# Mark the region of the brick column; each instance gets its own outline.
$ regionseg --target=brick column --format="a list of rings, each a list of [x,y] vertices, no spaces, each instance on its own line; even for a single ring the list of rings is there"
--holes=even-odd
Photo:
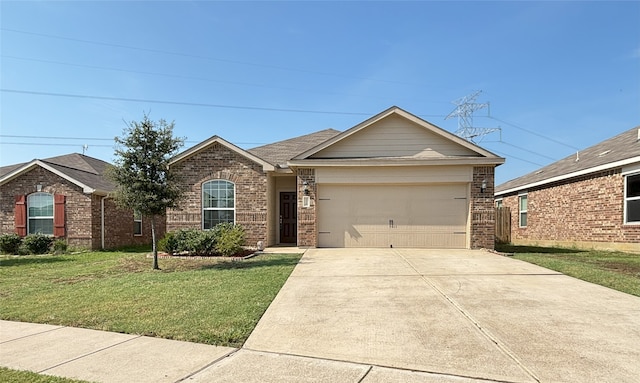
[[[316,202],[317,190],[315,180],[315,169],[302,168],[297,170],[297,245],[300,247],[317,247],[317,223]],[[309,207],[304,207],[303,200],[306,195],[310,198]],[[307,184],[308,194],[304,193],[305,181]]]
[[[471,188],[471,225],[470,248],[479,248],[494,249],[495,245],[495,218],[494,195],[494,166],[479,166],[473,168],[473,180]],[[486,183],[486,189],[482,188],[483,183]]]

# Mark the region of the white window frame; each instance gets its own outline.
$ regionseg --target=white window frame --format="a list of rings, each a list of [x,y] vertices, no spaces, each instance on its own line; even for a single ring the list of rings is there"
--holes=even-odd
[[[528,193],[520,193],[522,194],[518,194],[518,223],[520,228],[526,228],[528,224]],[[522,198],[526,198],[526,205],[527,203],[526,209],[522,210]],[[526,222],[524,226],[522,223],[522,215],[524,214],[526,218],[525,220]]]
[[[52,236],[54,235],[54,222],[55,206],[55,202],[54,195],[49,193],[41,192],[37,192],[28,195],[26,203],[27,205],[27,218],[26,216],[27,224],[27,234],[36,234],[36,232],[31,232],[32,228],[31,223],[32,220],[51,220],[51,233],[40,233],[45,235]],[[30,208],[32,204],[32,199],[38,196],[46,196],[50,197],[51,201],[51,216],[31,216]]]
[[[640,173],[630,173],[624,175],[624,188],[623,192],[624,208],[624,225],[640,225],[640,221],[628,221],[628,201],[640,201],[640,196],[634,197],[627,197],[627,190],[629,177],[633,177],[635,176],[640,177]]]
[[[202,224],[202,230],[208,230],[214,227],[205,228],[205,211],[233,211],[233,217],[231,223],[235,224],[236,220],[236,186],[233,182],[223,179],[215,179],[207,181],[202,184],[201,200],[201,204]],[[205,185],[215,182],[220,182],[227,183],[233,186],[233,207],[205,207]]]
[[[503,204],[503,198],[499,198],[495,200],[495,207],[498,208],[505,206]]]
[[[143,234],[143,229],[142,218],[143,220],[142,214],[138,211],[134,210],[133,215],[133,220],[134,224],[133,231],[134,236],[142,236]],[[136,231],[136,230],[139,224],[139,232]]]

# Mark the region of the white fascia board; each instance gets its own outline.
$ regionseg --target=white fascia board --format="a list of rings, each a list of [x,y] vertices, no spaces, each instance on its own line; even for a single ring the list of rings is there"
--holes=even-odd
[[[494,196],[513,193],[514,192],[533,188],[547,184],[585,175],[588,174],[628,165],[640,162],[640,156],[614,162],[566,174],[535,182],[517,187],[494,193]]]
[[[217,136],[215,136],[179,154],[170,161],[170,166],[185,159],[214,143],[218,143],[240,155],[263,166],[263,171],[275,171],[275,166],[252,154]]]
[[[290,167],[333,167],[356,166],[421,166],[460,165],[499,165],[505,162],[503,158],[466,157],[468,158],[456,158],[442,159],[442,158],[426,160],[422,159],[390,159],[386,158],[382,159],[361,158],[347,159],[319,159],[291,160],[286,163]]]
[[[39,166],[82,188],[84,193],[89,194],[96,192],[97,190],[77,180],[39,160],[35,160],[6,175],[0,179],[0,185],[5,183],[15,178],[37,166]]]

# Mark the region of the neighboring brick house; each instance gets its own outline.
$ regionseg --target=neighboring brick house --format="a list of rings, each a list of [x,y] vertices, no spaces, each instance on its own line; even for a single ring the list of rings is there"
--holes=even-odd
[[[111,195],[115,188],[114,184],[105,178],[105,171],[110,164],[98,159],[79,154],[69,154],[51,158],[34,160],[30,162],[7,166],[0,168],[0,234],[16,233],[22,236],[32,233],[42,233],[65,239],[69,246],[78,248],[99,249],[107,249],[125,246],[151,243],[151,232],[149,220],[134,214],[132,210],[117,208]],[[165,221],[158,219],[157,229],[160,239],[164,233]]]
[[[544,245],[582,248],[613,249],[640,252],[640,127],[636,127],[575,154],[528,174],[497,186],[495,196],[497,205],[509,207],[511,211],[511,241],[515,244]]]
[[[493,248],[495,219],[493,204],[494,170],[504,159],[421,119],[397,107],[392,107],[343,132],[330,129],[248,150],[241,149],[216,135],[174,157],[169,165],[183,175],[186,198],[179,207],[167,211],[167,230],[186,228],[208,229],[220,222],[234,222],[246,227],[248,246],[261,242],[265,245],[292,244],[302,247],[406,247],[429,248]]]

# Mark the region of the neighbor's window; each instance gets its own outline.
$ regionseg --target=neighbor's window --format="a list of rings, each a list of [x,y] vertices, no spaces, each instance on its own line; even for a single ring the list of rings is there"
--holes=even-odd
[[[522,194],[524,195],[519,195],[519,226],[522,227],[526,227],[527,225],[527,209],[528,199],[527,194]]]
[[[138,211],[134,211],[133,217],[134,221],[134,235],[138,235],[138,236],[142,235],[142,214]]]
[[[223,180],[215,180],[204,183],[202,188],[203,224],[203,229],[210,229],[218,224],[227,222],[234,223],[235,213],[235,185],[231,182]]]
[[[31,194],[27,197],[28,234],[35,234],[37,233],[49,235],[53,235],[54,219],[54,198],[52,194],[38,192]]]
[[[495,202],[495,207],[497,208],[499,208],[503,207],[503,199],[497,199]]]
[[[625,193],[625,223],[640,223],[640,174],[636,174],[632,175],[626,176]]]

